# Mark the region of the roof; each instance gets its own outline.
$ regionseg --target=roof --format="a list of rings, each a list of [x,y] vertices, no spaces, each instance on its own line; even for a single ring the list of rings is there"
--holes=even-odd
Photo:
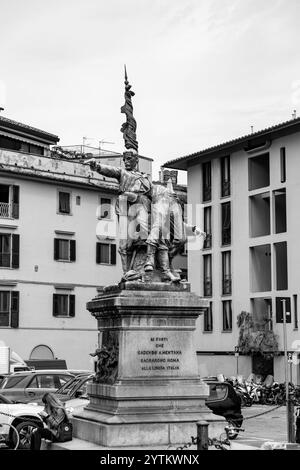
[[[249,147],[259,141],[260,138],[273,139],[294,133],[300,131],[300,118],[296,118],[264,129],[254,133],[249,134],[203,150],[181,157],[171,160],[162,165],[164,167],[182,170],[187,170],[189,166],[198,163],[200,159],[202,159],[213,154],[224,154],[224,156],[230,152]]]
[[[90,167],[81,163],[59,159],[55,159],[47,157],[28,154],[24,155],[20,155],[20,153],[0,148],[0,174],[9,174],[21,178],[36,178],[50,182],[74,186],[81,186],[100,191],[102,190],[114,193],[118,193],[118,185],[115,179],[110,178],[100,175],[96,172],[91,171]]]
[[[39,129],[19,122],[0,116],[0,130],[8,130],[14,133],[17,133],[23,135],[34,137],[40,140],[49,144],[55,144],[59,141],[59,137],[55,135]]]

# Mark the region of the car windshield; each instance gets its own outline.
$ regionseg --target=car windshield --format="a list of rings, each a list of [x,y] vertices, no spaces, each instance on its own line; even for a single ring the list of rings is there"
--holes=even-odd
[[[60,388],[58,389],[56,393],[61,394],[71,394],[73,389],[80,383],[82,379],[78,378],[73,378],[66,383]]]
[[[67,383],[56,392],[58,394],[70,395],[71,396],[75,394],[75,392],[80,391],[82,392],[82,396],[86,395],[87,390],[87,382],[92,381],[92,377],[88,376],[85,377],[81,377],[75,378],[70,381]]]
[[[209,395],[208,399],[209,401],[214,400],[220,400],[225,398],[226,397],[228,388],[226,384],[220,383],[216,384],[209,384]]]
[[[13,388],[17,387],[20,382],[24,379],[25,375],[17,375],[19,376],[14,376],[6,377],[3,381],[0,386],[3,389]]]

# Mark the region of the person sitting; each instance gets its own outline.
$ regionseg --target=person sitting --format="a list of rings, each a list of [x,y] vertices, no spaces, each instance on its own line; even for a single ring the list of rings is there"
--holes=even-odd
[[[34,430],[31,436],[31,450],[40,450],[41,444],[41,439],[44,438],[53,442],[58,438],[58,431],[59,425],[65,422],[68,422],[68,418],[64,406],[58,398],[53,394],[48,392],[42,396],[42,400],[45,405],[44,410],[39,413],[42,419],[46,426],[42,428],[38,428]]]

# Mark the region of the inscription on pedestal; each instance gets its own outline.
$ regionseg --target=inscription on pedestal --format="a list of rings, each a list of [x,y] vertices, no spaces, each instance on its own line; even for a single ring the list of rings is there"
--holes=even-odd
[[[139,349],[137,353],[140,360],[141,368],[142,371],[152,370],[155,371],[159,371],[180,370],[180,361],[182,354],[182,350],[178,349],[174,350],[169,348],[169,341],[168,337],[156,336],[150,338],[149,349],[140,350]]]
[[[122,360],[122,375],[139,377],[160,376],[173,376],[180,377],[193,375],[197,374],[196,356],[193,349],[192,342],[192,335],[190,331],[167,331],[161,332],[157,330],[153,331],[127,332],[123,342],[125,348],[121,354]]]

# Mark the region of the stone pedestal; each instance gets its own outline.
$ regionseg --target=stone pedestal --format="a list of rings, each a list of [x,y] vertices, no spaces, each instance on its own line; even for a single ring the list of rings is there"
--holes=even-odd
[[[99,383],[93,383],[89,388],[90,403],[83,411],[73,416],[74,436],[108,447],[134,447],[188,443],[192,436],[196,436],[196,422],[204,419],[210,422],[210,435],[219,435],[224,429],[223,425],[213,423],[216,419],[205,405],[205,398],[208,394],[208,386],[202,382],[198,374],[197,361],[194,340],[196,321],[208,305],[207,301],[191,293],[188,284],[171,285],[163,283],[143,283],[127,282],[122,285],[109,288],[87,304],[87,308],[97,320],[99,331],[101,335],[102,361],[98,377]]]

